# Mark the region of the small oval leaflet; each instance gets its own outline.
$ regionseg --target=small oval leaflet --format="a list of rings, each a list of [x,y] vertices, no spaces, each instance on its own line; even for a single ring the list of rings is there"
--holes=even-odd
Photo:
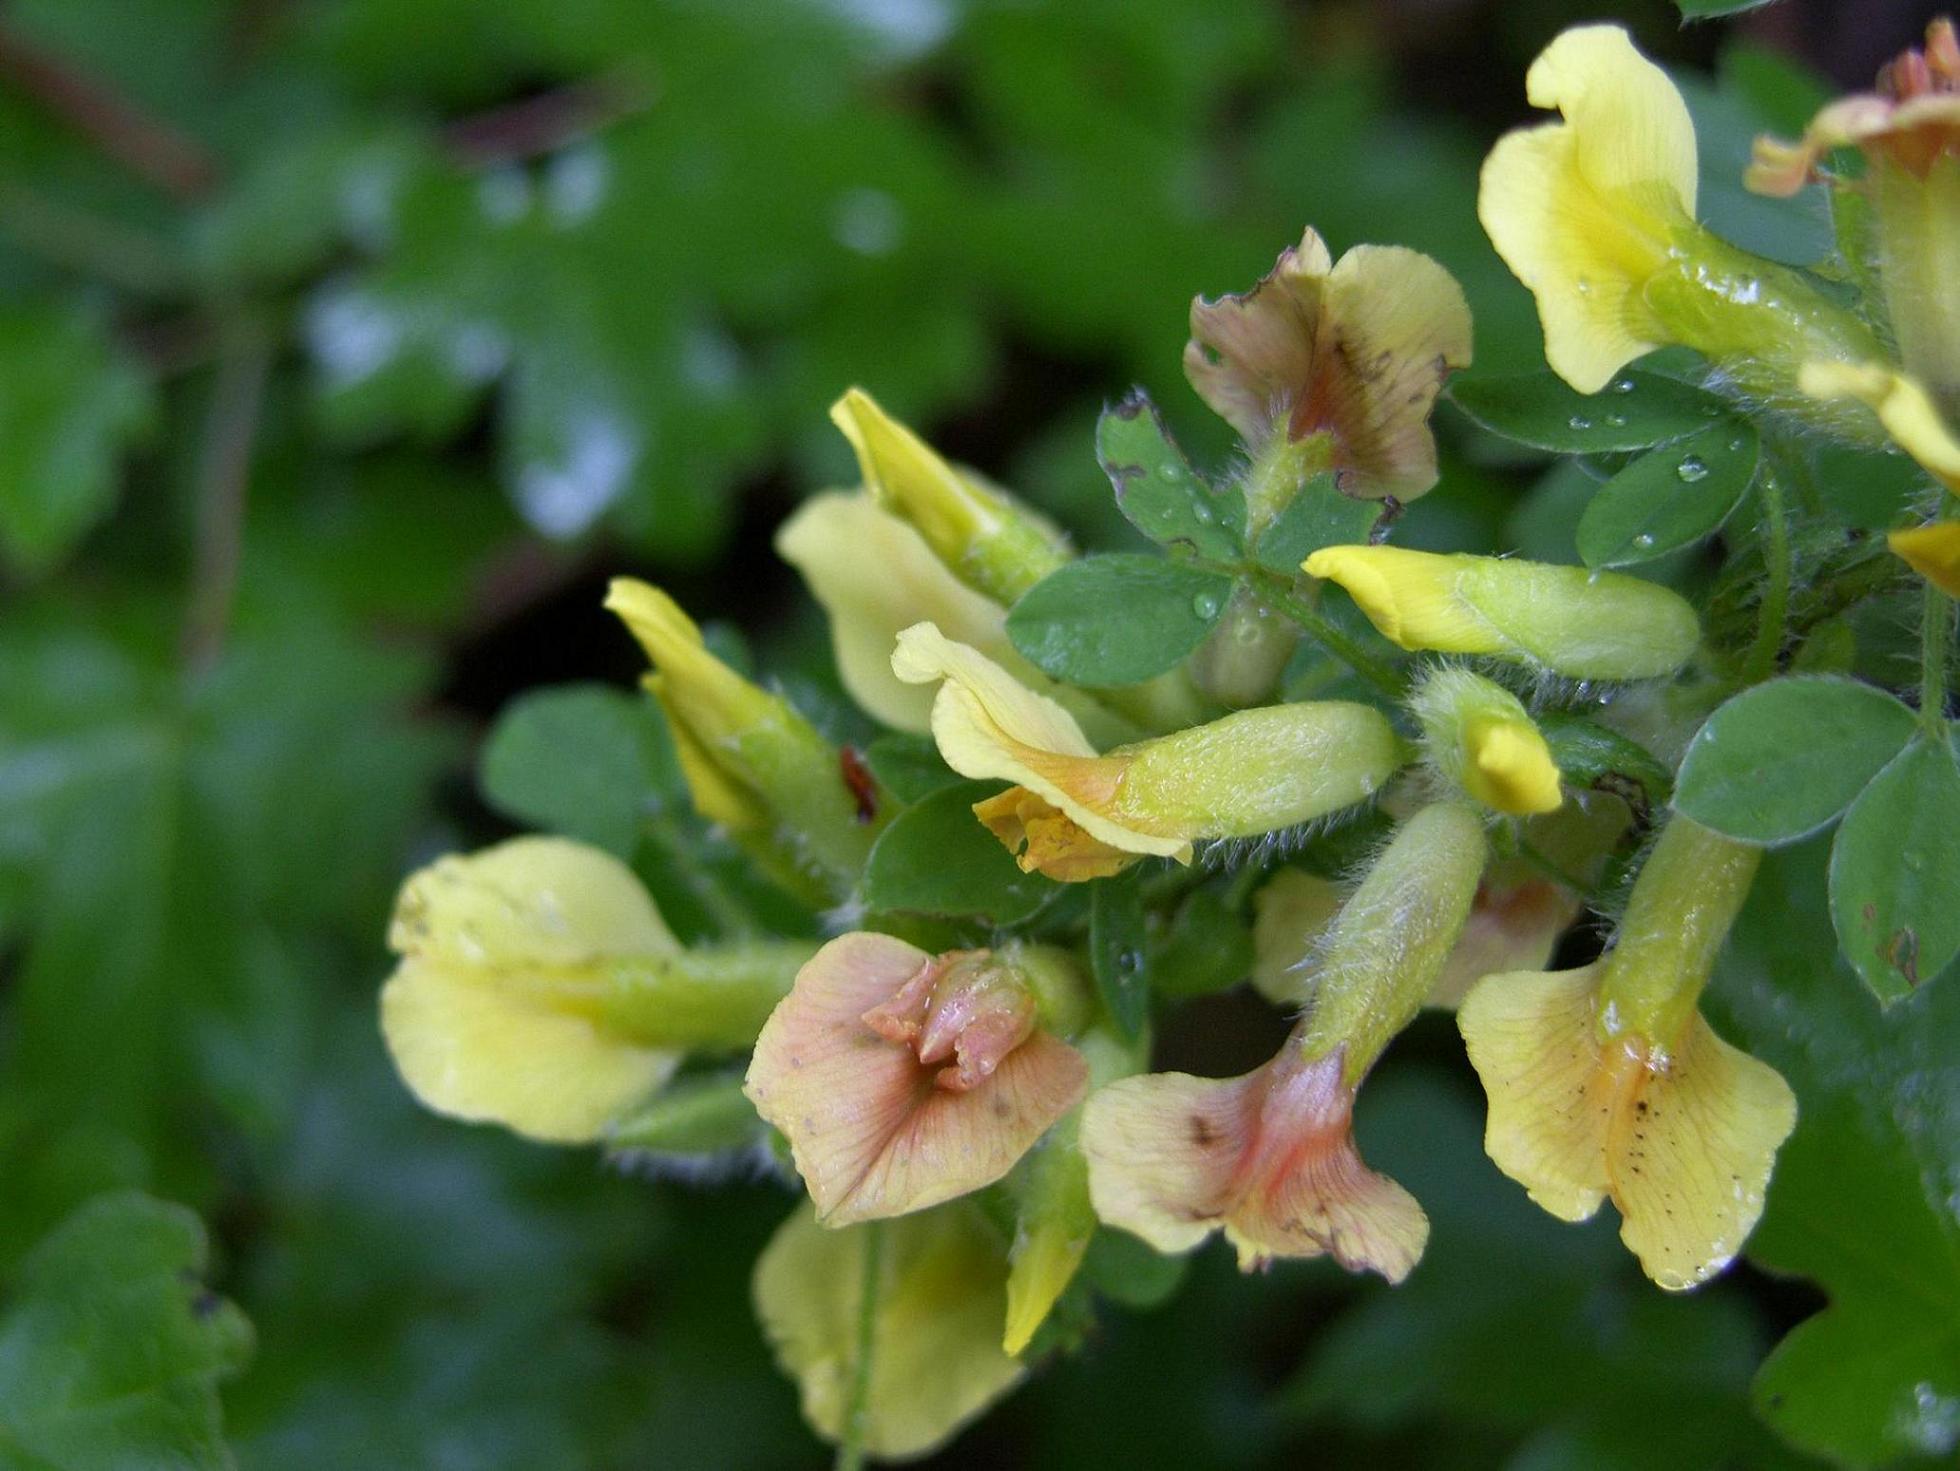
[[[1886,692],[1852,680],[1823,676],[1797,676],[1771,681],[1740,693],[1715,711],[1691,742],[1680,771],[1673,805],[1691,819],[1737,840],[1775,846],[1800,839],[1835,819],[1909,740],[1916,726],[1912,711]]]
[[[1230,578],[1151,555],[1119,553],[1094,556],[1066,565],[1035,586],[1018,601],[1006,621],[1010,639],[1021,654],[1049,675],[1077,685],[1106,688],[1140,683],[1176,666],[1205,639],[1223,612],[1233,587]]]
[[[1761,445],[1755,429],[1735,421],[1726,421],[1707,427],[1686,440],[1649,451],[1603,484],[1586,508],[1576,532],[1581,559],[1590,567],[1615,568],[1646,562],[1691,545],[1716,532],[1734,512],[1756,477]]]
[[[1471,378],[1453,383],[1448,396],[1473,421],[1506,439],[1557,453],[1594,453],[1645,449],[1694,434],[1727,411],[1721,401],[1698,387],[1675,379],[1631,369],[1623,371],[1598,395],[1581,395],[1548,371]]]

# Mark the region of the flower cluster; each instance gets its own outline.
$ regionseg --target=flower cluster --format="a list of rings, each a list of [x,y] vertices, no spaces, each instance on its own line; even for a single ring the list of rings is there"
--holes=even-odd
[[[1388,546],[1381,509],[1418,498],[1439,479],[1432,411],[1472,349],[1465,298],[1439,263],[1401,247],[1359,246],[1337,259],[1312,230],[1248,294],[1194,302],[1185,365],[1193,389],[1243,440],[1235,469],[1203,477],[1136,403],[1106,416],[1101,446],[1123,512],[1163,555],[1086,557],[1014,495],[944,458],[857,388],[834,407],[862,483],[808,500],[776,542],[825,612],[841,686],[889,734],[866,755],[730,664],[663,591],[622,580],[607,601],[641,645],[693,809],[805,915],[781,935],[675,940],[636,874],[617,858],[560,838],[522,839],[415,874],[399,899],[382,1024],[402,1078],[430,1108],[549,1141],[675,1149],[694,1113],[665,1102],[704,1087],[809,1195],[757,1266],[757,1309],[818,1430],[893,1457],[924,1451],[1014,1383],[1031,1357],[1060,1342],[1096,1232],[1113,1227],[1173,1255],[1220,1231],[1246,1268],[1320,1255],[1398,1283],[1419,1264],[1429,1231],[1421,1202],[1361,1159],[1351,1125],[1374,1066],[1425,1007],[1451,1009],[1488,1098],[1487,1153],[1549,1213],[1580,1221],[1611,1199],[1633,1256],[1661,1288],[1688,1289],[1726,1267],[1749,1237],[1797,1104],[1779,1074],[1717,1036],[1699,1007],[1763,846],[1687,800],[1665,805],[1674,761],[1716,700],[1776,672],[1787,590],[1763,596],[1764,629],[1738,654],[1669,585],[1621,570]],[[1750,256],[1697,222],[1697,138],[1680,93],[1612,26],[1563,34],[1531,66],[1527,96],[1562,117],[1500,140],[1484,167],[1479,213],[1499,253],[1537,299],[1548,365],[1572,391],[1611,394],[1634,359],[1668,346],[1698,355],[1672,386],[1720,425],[1779,420],[1856,445],[1893,441],[1960,494],[1960,294],[1960,54],[1945,23],[1870,96],[1827,107],[1799,145],[1762,144],[1750,185],[1789,194],[1815,179],[1869,196],[1878,223],[1880,298],[1854,308],[1800,270]],[[1251,982],[1294,1020],[1275,1056],[1239,1078],[1150,1071],[1150,958],[1178,901],[1202,890],[1250,934]],[[1889,544],[1933,583],[1929,619],[1950,619],[1960,547],[1943,505]],[[1842,144],[1868,156],[1856,178],[1826,166]],[[1611,448],[1664,447],[1706,423]]]

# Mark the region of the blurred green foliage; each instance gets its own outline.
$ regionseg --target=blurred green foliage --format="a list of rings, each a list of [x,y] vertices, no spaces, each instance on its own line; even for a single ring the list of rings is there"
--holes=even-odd
[[[818,1461],[748,1316],[747,1268],[792,1199],[768,1181],[700,1192],[424,1117],[386,1069],[372,1015],[391,889],[412,862],[522,822],[630,853],[683,938],[758,923],[793,928],[686,808],[659,725],[618,689],[581,685],[523,696],[474,760],[486,715],[528,683],[627,675],[636,661],[596,614],[597,570],[654,565],[768,632],[797,698],[855,738],[813,628],[788,619],[762,531],[794,496],[848,471],[823,409],[852,381],[1055,510],[1093,545],[1135,546],[1094,457],[1095,412],[1135,382],[1150,389],[1202,463],[1224,450],[1181,384],[1187,298],[1249,284],[1309,221],[1334,245],[1394,240],[1449,264],[1475,309],[1480,371],[1538,365],[1532,309],[1476,227],[1475,176],[1487,136],[1521,109],[1521,68],[1571,6],[1299,6],[1207,0],[502,0],[17,0],[0,12],[0,1154],[0,1463],[127,1466],[159,1434],[182,1467],[775,1467]],[[1482,1159],[1465,1071],[1426,1024],[1363,1121],[1369,1152],[1435,1206],[1433,1259],[1403,1294],[1314,1266],[1244,1281],[1208,1252],[1172,1301],[1115,1315],[946,1456],[945,1465],[1164,1465],[1775,1466],[1791,1461],[1744,1407],[1756,1363],[1812,1296],[1753,1276],[1680,1302],[1648,1292],[1604,1225],[1565,1231],[1532,1210]],[[1951,1222],[1925,1221],[1909,1273],[1839,1271],[1812,1249],[1851,1160],[1916,1223],[1926,1180],[1956,1181],[1945,1096],[1903,1163],[1857,1104],[1825,1105],[1835,1135],[1798,1136],[1762,1230],[1763,1261],[1818,1276],[1840,1301],[1781,1350],[1756,1394],[1794,1441],[1878,1461],[1912,1445],[1913,1426],[1785,1424],[1777,1377],[1960,1321]],[[1526,499],[1508,450],[1451,417],[1442,487],[1407,518],[1407,544],[1524,549],[1570,561],[1578,499],[1557,472]],[[94,1335],[149,1340],[178,1370],[142,1384],[122,1450],[54,1452],[35,1395],[54,1351]],[[1811,85],[1761,53],[1737,50],[1696,94],[1718,225],[1756,246],[1732,165],[1750,132],[1807,114]],[[1797,1025],[1766,974],[1788,932],[1743,961],[1734,1015],[1805,1099],[1883,1019]],[[257,1347],[216,1298],[172,1296],[202,1250],[191,1222],[126,1190],[187,1203],[216,1237],[215,1285],[256,1325]],[[95,1237],[134,1285],[47,1306]],[[1635,8],[1644,40],[1705,61],[1720,32],[1679,34],[1659,4]],[[1242,1064],[1262,1055],[1256,1027],[1216,1000],[1219,1045]],[[901,741],[871,753],[929,790],[945,773]]]

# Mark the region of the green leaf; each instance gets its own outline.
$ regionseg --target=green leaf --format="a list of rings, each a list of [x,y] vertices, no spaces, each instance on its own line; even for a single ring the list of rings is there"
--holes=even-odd
[[[1676,0],[1676,5],[1685,19],[1691,20],[1712,18],[1734,14],[1761,7],[1774,2],[1774,0]]]
[[[1830,875],[1831,910],[1843,952],[1883,1004],[1890,1005],[1910,996],[1921,984],[1938,976],[1960,950],[1960,773],[1950,741],[1919,738],[1880,772],[1850,806],[1833,848]]]
[[[1157,938],[1149,959],[1151,988],[1169,998],[1195,997],[1226,989],[1246,979],[1253,966],[1253,932],[1243,916],[1228,904],[1216,887],[1205,887],[1189,895]]]
[[[1840,1464],[1869,1468],[1916,1456],[1950,1457],[1960,1445],[1960,1221],[1952,1210],[1960,1157],[1960,987],[1929,987],[1887,1011],[1870,1006],[1835,955],[1826,924],[1825,843],[1819,841],[1768,855],[1721,962],[1708,1003],[1721,1032],[1781,1071],[1799,1098],[1796,1130],[1780,1152],[1761,1223],[1745,1248],[1752,1260],[1775,1272],[1810,1276],[1823,1288],[1830,1306],[1795,1327],[1762,1366],[1753,1389],[1757,1412],[1794,1445]]]
[[[621,857],[630,857],[637,841],[643,811],[673,779],[673,756],[663,726],[645,701],[608,686],[591,684],[562,686],[526,693],[505,707],[482,752],[478,776],[486,800],[515,819],[597,845]]]
[[[224,1442],[218,1383],[240,1371],[251,1352],[252,1329],[235,1307],[211,1294],[200,1282],[209,1262],[204,1229],[191,1212],[132,1193],[99,1197],[70,1216],[26,1260],[0,1314],[0,1463],[27,1471],[124,1471],[133,1466],[215,1471],[235,1465]]]
[[[1836,818],[1908,741],[1916,724],[1912,712],[1886,692],[1851,680],[1819,675],[1776,679],[1738,694],[1715,711],[1696,734],[1682,762],[1674,806],[1696,822],[1741,841],[1774,845],[1805,837]]]
[[[1258,562],[1287,576],[1297,575],[1306,556],[1324,546],[1366,543],[1385,513],[1380,502],[1353,499],[1338,490],[1335,476],[1329,471],[1311,478],[1282,510],[1258,540],[1255,552]]]
[[[1581,558],[1589,567],[1614,568],[1650,561],[1691,545],[1716,532],[1735,510],[1755,479],[1761,444],[1754,427],[1732,419],[1640,457],[1601,486],[1590,502],[1578,525],[1577,542]]]
[[[0,459],[0,555],[26,575],[42,574],[63,560],[83,535],[109,512],[115,496],[121,454],[130,440],[149,423],[153,408],[151,386],[115,345],[104,322],[94,312],[47,304],[9,307],[0,313]]]
[[[1548,712],[1536,718],[1566,786],[1596,788],[1618,794],[1632,806],[1665,804],[1674,778],[1665,765],[1633,739],[1581,716],[1560,712]]]
[[[1094,881],[1091,891],[1090,948],[1093,975],[1102,1002],[1125,1039],[1139,1038],[1149,1015],[1151,972],[1145,911],[1142,900],[1139,870],[1134,868],[1117,876]]]
[[[1636,370],[1626,370],[1599,394],[1581,395],[1549,371],[1457,381],[1450,389],[1451,400],[1479,425],[1507,439],[1553,452],[1586,454],[1643,449],[1678,439],[1706,428],[1711,420],[1726,417],[1727,409],[1719,399],[1685,382]]]
[[[1097,459],[1110,479],[1119,508],[1132,525],[1157,544],[1213,560],[1228,561],[1238,557],[1245,532],[1246,508],[1242,492],[1233,484],[1216,490],[1207,484],[1172,441],[1156,409],[1145,392],[1137,390],[1102,415],[1096,432]]]
[[[1054,895],[1058,886],[1044,876],[1022,872],[1006,848],[976,819],[971,807],[998,790],[992,783],[965,782],[939,790],[898,814],[878,839],[870,855],[861,892],[870,909],[984,917],[1005,925],[1029,917]]]
[[[872,740],[863,751],[864,761],[882,787],[900,802],[916,802],[945,787],[959,783],[963,779],[945,765],[931,736],[908,732],[883,734]]]
[[[1228,578],[1146,554],[1123,553],[1094,556],[1064,566],[1031,589],[1015,604],[1006,625],[1015,648],[1045,673],[1079,686],[1108,687],[1138,684],[1170,669],[1198,647],[1222,615],[1233,586]]]

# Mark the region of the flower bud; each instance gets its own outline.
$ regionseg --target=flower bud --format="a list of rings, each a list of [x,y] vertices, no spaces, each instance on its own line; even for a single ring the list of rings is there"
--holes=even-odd
[[[853,388],[832,406],[831,417],[855,450],[865,485],[878,504],[914,527],[943,564],[970,588],[1004,606],[1011,606],[1021,595],[1068,560],[1060,535],[1002,492],[953,467],[910,430],[892,418],[862,389]]]
[[[622,1112],[653,1095],[690,1049],[727,1049],[748,1046],[813,946],[799,941],[681,949],[631,870],[601,850],[555,838],[515,839],[474,855],[445,858],[410,877],[398,900],[388,939],[401,960],[380,996],[384,1037],[403,1080],[429,1109],[465,1120],[498,1122],[528,1137],[551,1142],[586,1142],[599,1138]]]
[[[1490,974],[1472,988],[1458,1012],[1461,1032],[1491,1102],[1485,1144],[1492,1160],[1551,1214],[1572,1221],[1588,1219],[1609,1196],[1623,1216],[1621,1236],[1652,1280],[1671,1291],[1692,1287],[1727,1266],[1760,1215],[1775,1152],[1794,1125],[1796,1101],[1778,1073],[1715,1036],[1696,1004],[1756,869],[1759,853],[1676,816],[1672,818],[1636,881],[1616,944],[1605,958],[1573,971]]]
[[[861,795],[847,780],[837,751],[781,696],[764,691],[725,665],[708,650],[697,627],[668,595],[642,581],[614,579],[605,605],[620,616],[656,667],[645,683],[665,713],[682,769],[698,810],[733,833],[786,847],[796,865],[812,864],[846,887],[859,875],[883,814],[864,815]]]
[[[1437,803],[1405,822],[1328,930],[1305,1017],[1276,1057],[1250,1074],[1221,1081],[1169,1073],[1126,1079],[1097,1091],[1085,1109],[1082,1135],[1094,1206],[1104,1221],[1138,1235],[1161,1251],[1185,1251],[1222,1228],[1247,1270],[1276,1257],[1334,1256],[1348,1270],[1372,1269],[1397,1282],[1412,1268],[1426,1242],[1427,1220],[1413,1196],[1363,1164],[1351,1134],[1352,1106],[1359,1085],[1388,1042],[1413,1017],[1440,974],[1471,907],[1486,854],[1481,818],[1465,806]]]
[[[936,958],[888,935],[855,932],[828,943],[797,975],[794,987],[763,1028],[748,1072],[747,1092],[760,1114],[784,1134],[822,1222],[843,1225],[919,1210],[996,1182],[1083,1095],[1088,1070],[1079,1053],[1041,1026],[1041,994],[1012,951],[953,952]]]
[[[1691,659],[1699,642],[1699,624],[1691,604],[1666,588],[1629,576],[1568,566],[1462,554],[1437,554],[1383,546],[1356,545],[1321,548],[1302,564],[1310,575],[1339,583],[1383,635],[1405,649],[1502,657],[1575,679],[1632,680],[1669,674]]]
[[[1950,597],[1960,598],[1960,521],[1939,521],[1927,525],[1892,531],[1887,536],[1888,547],[1922,577]]]
[[[1443,666],[1426,675],[1410,696],[1410,707],[1424,730],[1426,756],[1434,769],[1453,787],[1500,813],[1521,816],[1550,812],[1563,804],[1559,770],[1546,742],[1517,697],[1499,685],[1465,669]]]
[[[1068,882],[1108,875],[1149,854],[1189,862],[1194,839],[1250,836],[1302,823],[1366,799],[1399,767],[1400,745],[1385,718],[1367,706],[1335,702],[1292,704],[1238,712],[1223,719],[1098,755],[1067,711],[1016,682],[994,662],[923,623],[902,633],[892,666],[903,681],[942,683],[933,708],[933,732],[943,758],[963,776],[1012,780],[1017,786],[976,806],[976,814],[1020,859],[1021,866]]]

